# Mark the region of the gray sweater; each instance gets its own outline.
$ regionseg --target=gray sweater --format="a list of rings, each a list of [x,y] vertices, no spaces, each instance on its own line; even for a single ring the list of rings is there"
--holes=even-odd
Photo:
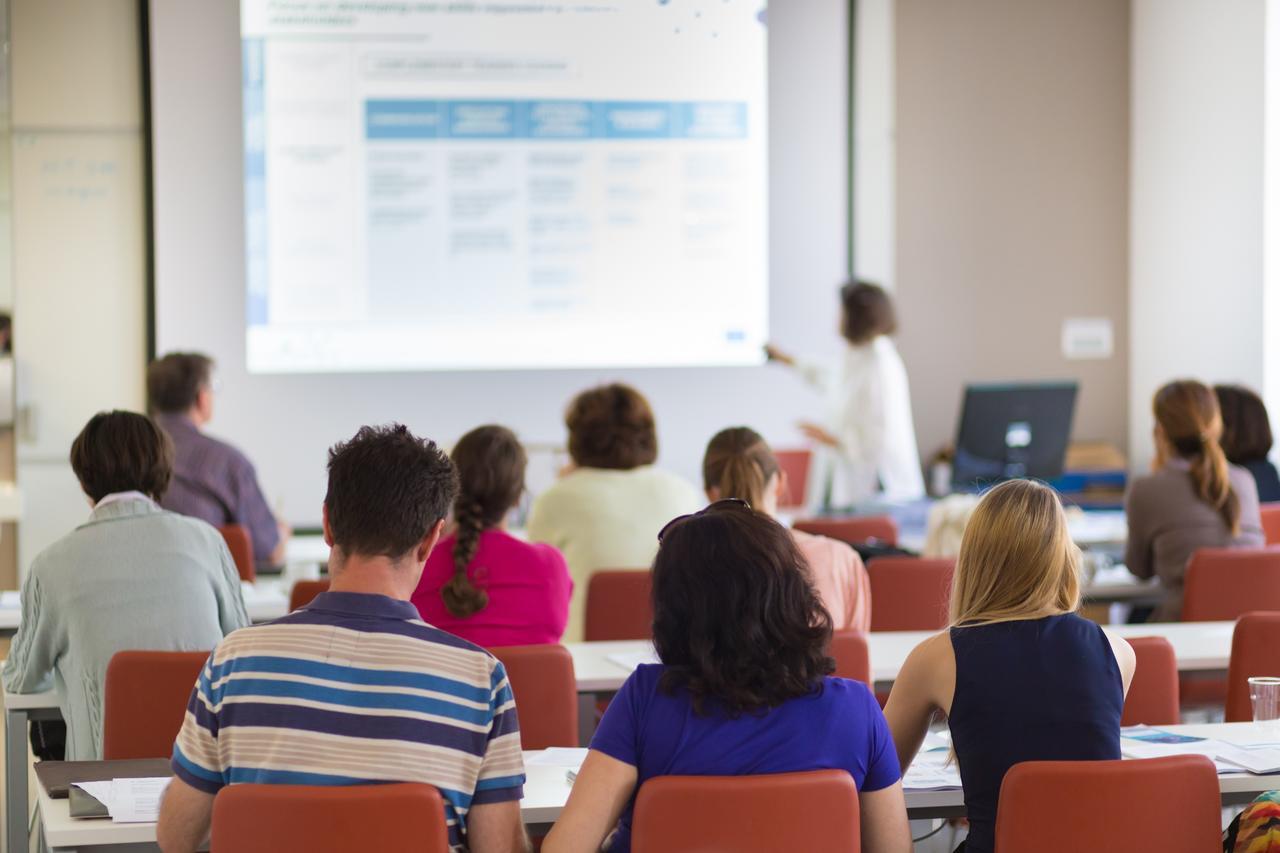
[[[1139,578],[1159,577],[1167,593],[1152,617],[1153,621],[1178,621],[1181,615],[1184,573],[1190,557],[1198,548],[1261,547],[1265,544],[1260,518],[1259,503],[1255,481],[1248,470],[1229,465],[1229,478],[1240,504],[1240,532],[1234,538],[1219,512],[1198,496],[1191,479],[1189,462],[1175,458],[1154,474],[1134,479],[1126,497],[1128,536],[1125,566]]]
[[[4,688],[13,694],[58,689],[67,730],[67,760],[98,760],[102,751],[103,685],[107,664],[115,653],[122,650],[209,651],[228,633],[248,624],[237,572],[221,534],[207,523],[170,513],[139,496],[98,505],[88,521],[35,557],[22,588],[22,620],[2,673]]]

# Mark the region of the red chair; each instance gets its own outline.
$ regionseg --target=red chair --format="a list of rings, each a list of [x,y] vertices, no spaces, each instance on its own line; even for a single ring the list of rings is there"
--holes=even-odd
[[[808,449],[782,450],[775,450],[774,455],[786,477],[787,486],[779,502],[779,509],[790,510],[803,508],[806,504],[808,477],[812,461],[812,451]]]
[[[847,771],[820,770],[800,773],[726,777],[660,776],[643,783],[636,798],[632,847],[633,853],[695,853],[729,851],[736,853],[775,853],[779,851],[804,851],[808,853],[856,853],[860,848],[860,817],[857,788]]]
[[[114,654],[108,665],[104,682],[103,759],[169,758],[172,754],[174,743],[184,720],[188,702],[210,652],[140,651],[124,651]]]
[[[898,535],[897,525],[890,516],[867,516],[843,518],[817,518],[796,520],[793,524],[794,529],[811,534],[825,536],[852,544],[861,544],[874,540],[881,545],[896,546]]]
[[[537,645],[496,647],[489,650],[504,666],[517,704],[522,748],[528,750],[539,750],[551,747],[577,747],[579,743],[578,720],[578,698],[572,657],[564,645]]]
[[[318,595],[329,590],[330,582],[327,578],[317,580],[300,580],[295,583],[290,593],[289,612],[295,611],[307,605]]]
[[[860,681],[872,686],[869,650],[866,636],[858,631],[846,630],[833,632],[829,653],[836,662],[835,676]]]
[[[605,570],[594,573],[588,580],[585,618],[584,637],[587,642],[650,639],[652,631],[651,572],[647,570]]]
[[[1164,637],[1142,637],[1127,639],[1136,655],[1136,669],[1124,704],[1121,726],[1144,724],[1151,726],[1173,725],[1179,723],[1179,681],[1176,658],[1172,645]]]
[[[1262,527],[1264,532],[1266,544],[1270,546],[1280,544],[1280,502],[1262,503],[1260,509]]]
[[[256,572],[253,548],[250,533],[245,526],[238,524],[228,524],[218,528],[225,540],[242,581],[252,582],[256,581]]]
[[[1130,853],[1138,850],[1165,853],[1202,853],[1222,849],[1219,782],[1212,761],[1201,755],[1181,755],[1139,760],[1026,762],[1014,766],[1004,777],[998,803],[995,850],[1012,852],[1033,851],[1037,853]]]
[[[868,564],[871,598],[871,631],[905,631],[940,630],[948,624],[950,591],[955,567],[955,558],[922,558],[893,556],[876,558]]]
[[[1188,564],[1185,576],[1182,621],[1205,621],[1234,620],[1244,613],[1259,610],[1280,610],[1280,549],[1200,549],[1194,553]]]
[[[1259,676],[1280,676],[1280,612],[1255,612],[1242,615],[1235,625],[1228,674],[1224,719],[1228,722],[1246,722],[1252,720],[1252,703],[1249,695],[1248,678]]]
[[[224,787],[214,799],[211,842],[212,853],[279,853],[298,850],[310,853],[345,853],[358,850],[377,851],[381,853],[449,853],[449,843],[443,801],[437,789],[425,784],[403,783],[347,786],[306,786],[259,784],[241,784]]]

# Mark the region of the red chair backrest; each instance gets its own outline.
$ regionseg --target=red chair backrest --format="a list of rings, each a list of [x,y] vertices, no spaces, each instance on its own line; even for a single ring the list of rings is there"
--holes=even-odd
[[[522,749],[537,750],[553,747],[577,747],[579,743],[578,722],[578,698],[572,657],[564,645],[537,645],[497,647],[488,650],[504,665],[517,705]]]
[[[808,477],[812,460],[812,451],[808,449],[775,449],[774,454],[780,468],[786,475],[787,487],[779,502],[779,507],[785,509],[804,507],[806,503]]]
[[[871,668],[867,638],[861,632],[849,630],[834,632],[828,652],[834,658],[836,665],[835,676],[859,681],[871,685]]]
[[[641,640],[651,638],[652,629],[651,571],[646,570],[604,570],[595,572],[588,581],[584,632],[585,641]]]
[[[256,581],[256,572],[253,548],[250,533],[245,526],[238,524],[228,524],[218,528],[227,545],[242,581],[252,582]]]
[[[442,797],[433,786],[417,783],[342,786],[307,786],[256,784],[241,784],[224,787],[216,796],[213,807],[211,853],[287,853],[301,850],[310,853],[345,853],[358,850],[385,853],[449,853],[447,828]]]
[[[775,853],[779,851],[804,851],[808,853],[856,853],[860,848],[860,815],[857,789],[849,773],[841,770],[822,770],[796,773],[726,777],[658,776],[642,784],[636,799],[632,845],[633,853],[691,853],[705,851],[732,851],[736,853]]]
[[[1260,504],[1261,522],[1265,537],[1265,541],[1268,546],[1280,544],[1280,503],[1272,502]]]
[[[868,565],[871,594],[871,631],[939,630],[948,624],[950,591],[955,567],[955,558],[923,558],[894,556],[873,559]]]
[[[308,605],[317,595],[328,591],[331,582],[327,579],[320,579],[318,580],[302,580],[296,581],[290,592],[289,613]]]
[[[995,850],[1012,852],[1031,851],[1038,853],[1129,853],[1140,850],[1164,853],[1202,853],[1221,849],[1221,812],[1218,779],[1213,763],[1203,755],[1183,755],[1139,760],[1028,762],[1016,765],[1003,777],[997,813]]]
[[[1136,669],[1124,704],[1121,726],[1144,724],[1151,726],[1173,725],[1179,723],[1179,681],[1176,658],[1172,645],[1164,637],[1142,637],[1127,639],[1136,655]]]
[[[896,523],[890,516],[867,516],[844,518],[817,518],[796,520],[793,524],[794,529],[811,534],[825,536],[852,544],[861,544],[873,540],[885,545],[893,546],[897,544],[898,532]]]
[[[120,651],[112,657],[107,668],[104,686],[103,759],[169,758],[172,754],[174,743],[183,722],[190,697],[210,652],[143,651]]]
[[[1188,564],[1185,576],[1182,621],[1234,620],[1244,613],[1259,610],[1280,610],[1280,549],[1200,549],[1194,553]]]
[[[1252,722],[1252,704],[1249,694],[1248,681],[1249,677],[1266,676],[1280,677],[1280,612],[1256,612],[1243,614],[1234,626],[1224,717],[1227,722]]]

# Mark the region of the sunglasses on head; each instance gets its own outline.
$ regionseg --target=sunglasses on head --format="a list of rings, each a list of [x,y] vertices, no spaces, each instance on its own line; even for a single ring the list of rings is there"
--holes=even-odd
[[[673,526],[692,518],[702,516],[714,510],[732,507],[751,509],[750,504],[745,500],[737,498],[725,498],[714,502],[698,512],[678,516],[667,523],[659,532],[657,538],[660,545],[664,537]]]

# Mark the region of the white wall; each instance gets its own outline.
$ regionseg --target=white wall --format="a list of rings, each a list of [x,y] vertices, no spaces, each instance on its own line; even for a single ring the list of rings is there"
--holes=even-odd
[[[1263,392],[1274,422],[1280,425],[1280,0],[1267,0],[1266,25],[1264,167],[1264,208],[1263,212],[1264,256],[1264,368]]]
[[[1132,21],[1130,232],[1130,462],[1135,470],[1146,468],[1152,455],[1150,399],[1157,386],[1174,377],[1191,376],[1208,382],[1231,381],[1264,387],[1263,190],[1264,0],[1133,0]]]
[[[110,408],[143,408],[142,370],[145,362],[145,287],[139,23],[136,0],[11,0],[12,43],[14,336],[19,407],[18,481],[26,502],[19,530],[19,565],[22,572],[42,548],[84,520],[89,510],[67,463],[72,439],[95,411]]]
[[[244,368],[239,51],[237,4],[151,0],[157,290],[179,277],[185,280],[183,305],[157,303],[158,347],[205,350],[217,359],[223,386],[212,430],[244,446],[253,456],[270,499],[296,524],[316,524],[323,493],[325,449],[363,423],[399,420],[425,434],[449,443],[478,423],[493,421],[511,424],[526,442],[563,443],[562,411],[570,396],[585,386],[617,378],[634,383],[651,398],[659,420],[662,464],[695,479],[706,440],[726,424],[751,423],[778,445],[798,442],[794,421],[819,413],[820,400],[779,368],[450,373],[355,376],[248,376]],[[846,273],[848,236],[847,66],[848,0],[809,0],[770,6],[771,330],[780,345],[821,356],[838,352],[835,288]],[[663,346],[663,328],[653,329],[653,346]]]
[[[894,42],[895,0],[857,0],[854,33],[854,81],[853,196],[854,202],[853,255],[854,275],[893,290],[896,282],[895,255],[895,129]]]

